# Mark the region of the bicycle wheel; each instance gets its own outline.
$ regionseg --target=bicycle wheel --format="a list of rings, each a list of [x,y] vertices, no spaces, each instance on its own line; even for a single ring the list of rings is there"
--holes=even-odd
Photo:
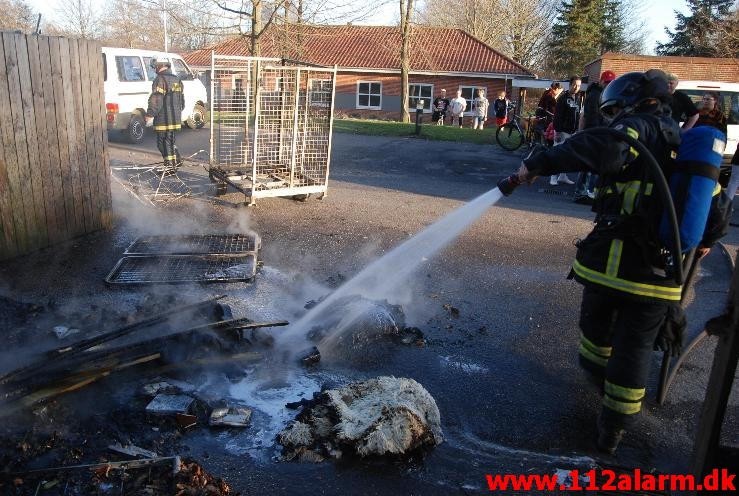
[[[496,141],[502,148],[508,151],[513,151],[519,148],[523,144],[524,136],[519,127],[513,123],[508,123],[496,130]]]

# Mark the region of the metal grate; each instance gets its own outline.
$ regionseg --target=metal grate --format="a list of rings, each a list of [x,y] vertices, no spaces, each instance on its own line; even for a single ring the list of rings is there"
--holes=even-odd
[[[118,285],[134,284],[206,282],[227,282],[250,281],[256,274],[256,258],[254,254],[243,255],[172,255],[160,256],[156,255],[128,256],[121,258],[105,279],[106,283]]]
[[[162,235],[142,236],[135,240],[126,250],[124,255],[133,255],[172,254],[177,255],[206,254],[234,254],[254,252],[258,251],[261,246],[261,240],[257,234],[230,234],[222,235]]]

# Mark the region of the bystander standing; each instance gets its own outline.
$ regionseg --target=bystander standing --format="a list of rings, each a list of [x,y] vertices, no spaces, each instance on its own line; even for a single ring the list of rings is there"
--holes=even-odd
[[[569,87],[557,100],[553,121],[553,126],[556,134],[555,135],[554,146],[560,145],[577,131],[579,119],[581,94],[580,95],[581,82],[581,78],[577,76],[571,76],[569,82]],[[575,184],[569,178],[565,172],[558,175],[552,175],[550,178],[550,184],[556,186],[561,182],[567,184]]]
[[[678,77],[672,73],[668,73],[668,88],[672,96],[671,108],[672,110],[672,117],[678,124],[682,123],[682,130],[687,130],[692,128],[698,119],[698,110],[690,97],[681,91],[676,89],[679,82]]]
[[[489,101],[485,96],[485,90],[481,88],[477,90],[477,97],[473,101],[472,109],[474,114],[473,129],[483,130],[484,124],[487,119],[489,105]]]
[[[451,100],[449,108],[451,114],[452,120],[452,125],[457,124],[461,128],[463,124],[463,114],[467,107],[466,99],[462,97],[462,93],[461,89],[456,91],[456,97]]]
[[[433,106],[432,121],[439,125],[443,126],[446,115],[446,113],[450,103],[450,100],[446,96],[446,90],[441,88],[441,94],[433,102]]]
[[[590,83],[585,93],[582,111],[580,115],[578,129],[580,131],[590,128],[607,125],[600,111],[600,100],[602,92],[607,85],[616,78],[616,74],[610,70],[606,70],[601,75],[599,81]],[[598,175],[589,171],[579,173],[575,188],[574,199],[575,203],[592,205],[594,201],[594,190]]]

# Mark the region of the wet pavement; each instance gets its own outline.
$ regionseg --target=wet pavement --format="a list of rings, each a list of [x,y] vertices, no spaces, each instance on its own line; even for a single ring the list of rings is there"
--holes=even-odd
[[[571,197],[551,192],[573,190],[568,186],[551,187],[541,179],[535,186],[522,188],[490,209],[447,249],[425,262],[413,277],[386,297],[405,308],[408,324],[420,327],[428,340],[426,347],[395,347],[378,361],[350,368],[323,363],[311,371],[274,369],[256,364],[239,383],[218,375],[203,377],[199,387],[214,390],[255,409],[251,427],[243,431],[194,429],[182,438],[190,456],[246,494],[469,494],[486,491],[485,473],[553,473],[557,470],[606,465],[685,473],[712,357],[712,338],[695,349],[662,408],[653,400],[660,357],[656,352],[644,410],[637,428],[628,433],[618,457],[606,457],[593,450],[594,423],[599,407],[598,395],[577,367],[577,319],[581,287],[566,278],[574,252],[573,241],[589,232],[591,216],[588,207],[572,204]],[[336,134],[328,196],[325,200],[262,199],[252,208],[235,207],[244,197],[232,192],[213,204],[207,196],[184,200],[160,210],[145,209],[114,184],[115,227],[110,233],[100,233],[0,265],[0,291],[17,299],[46,305],[51,298],[59,308],[97,305],[125,310],[141,304],[141,290],[107,288],[102,280],[125,248],[138,234],[232,232],[250,228],[261,234],[263,267],[253,284],[147,288],[144,292],[202,297],[226,293],[236,315],[259,319],[296,319],[307,301],[325,295],[341,276],[350,277],[376,258],[458,206],[493,187],[496,181],[516,169],[521,157],[493,146]],[[382,462],[302,464],[275,462],[274,434],[295,413],[284,408],[285,403],[309,396],[324,384],[342,383],[379,375],[413,377],[433,395],[440,408],[445,441],[424,459],[398,463]],[[722,311],[731,272],[727,260],[717,248],[705,259],[688,312],[691,336],[698,333],[704,321]],[[207,130],[183,132],[178,139],[184,156],[207,144]],[[110,147],[112,160],[145,162],[156,159],[137,148]],[[738,399],[733,394],[724,442],[738,443]],[[725,240],[733,249],[739,242],[736,227]],[[195,165],[185,172],[202,178],[204,170]],[[64,397],[72,403],[91,391]],[[460,309],[457,317],[444,308],[444,304]]]

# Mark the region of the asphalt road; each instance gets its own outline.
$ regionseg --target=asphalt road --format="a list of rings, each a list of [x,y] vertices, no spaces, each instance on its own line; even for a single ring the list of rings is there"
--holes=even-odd
[[[219,383],[221,390],[256,407],[254,425],[245,431],[214,434],[202,429],[186,435],[192,455],[244,493],[295,494],[466,494],[486,491],[485,473],[533,473],[594,466],[638,467],[663,472],[685,472],[712,359],[713,341],[707,340],[694,351],[664,406],[654,403],[655,384],[660,355],[655,354],[648,394],[639,424],[625,439],[618,457],[606,457],[594,451],[595,420],[599,407],[598,396],[577,366],[579,285],[566,279],[574,252],[573,240],[585,236],[591,227],[589,208],[571,203],[571,187],[550,187],[541,180],[491,208],[448,247],[427,261],[403,287],[392,290],[386,298],[403,305],[409,324],[420,326],[430,343],[424,348],[395,348],[376,363],[349,368],[322,364],[317,371],[282,377],[290,384],[266,396],[244,384]],[[293,318],[303,312],[302,305],[326,291],[326,281],[351,276],[370,262],[463,203],[492,188],[498,179],[516,169],[520,157],[491,146],[336,134],[328,198],[301,202],[278,198],[259,200],[255,208],[235,209],[240,196],[233,192],[214,203],[208,198],[185,200],[160,210],[144,209],[116,186],[114,190],[115,229],[56,250],[0,265],[3,282],[17,296],[33,301],[55,298],[66,303],[95,300],[102,305],[136,305],[142,298],[139,290],[109,290],[101,281],[129,241],[141,232],[217,232],[253,228],[262,236],[264,267],[255,284],[165,289],[180,295],[202,296],[225,292],[238,313],[254,318]],[[422,461],[409,464],[366,463],[305,465],[273,462],[274,415],[279,402],[309,394],[322,383],[378,375],[406,376],[416,379],[435,397],[440,408],[446,440]],[[706,258],[689,311],[692,336],[698,332],[707,318],[721,313],[731,273],[725,257],[716,249]],[[151,136],[140,147],[111,147],[111,158],[115,161],[148,160],[143,151],[157,151]],[[208,132],[186,130],[177,137],[183,156],[207,148]],[[734,394],[724,435],[727,442],[737,443],[737,398]],[[58,282],[53,286],[39,284],[33,273]],[[444,310],[446,304],[459,308],[459,318]],[[217,388],[220,378],[211,378],[208,387]],[[738,243],[735,228],[726,240]],[[193,166],[191,173],[201,175],[202,169]],[[259,378],[258,369],[248,377]]]

